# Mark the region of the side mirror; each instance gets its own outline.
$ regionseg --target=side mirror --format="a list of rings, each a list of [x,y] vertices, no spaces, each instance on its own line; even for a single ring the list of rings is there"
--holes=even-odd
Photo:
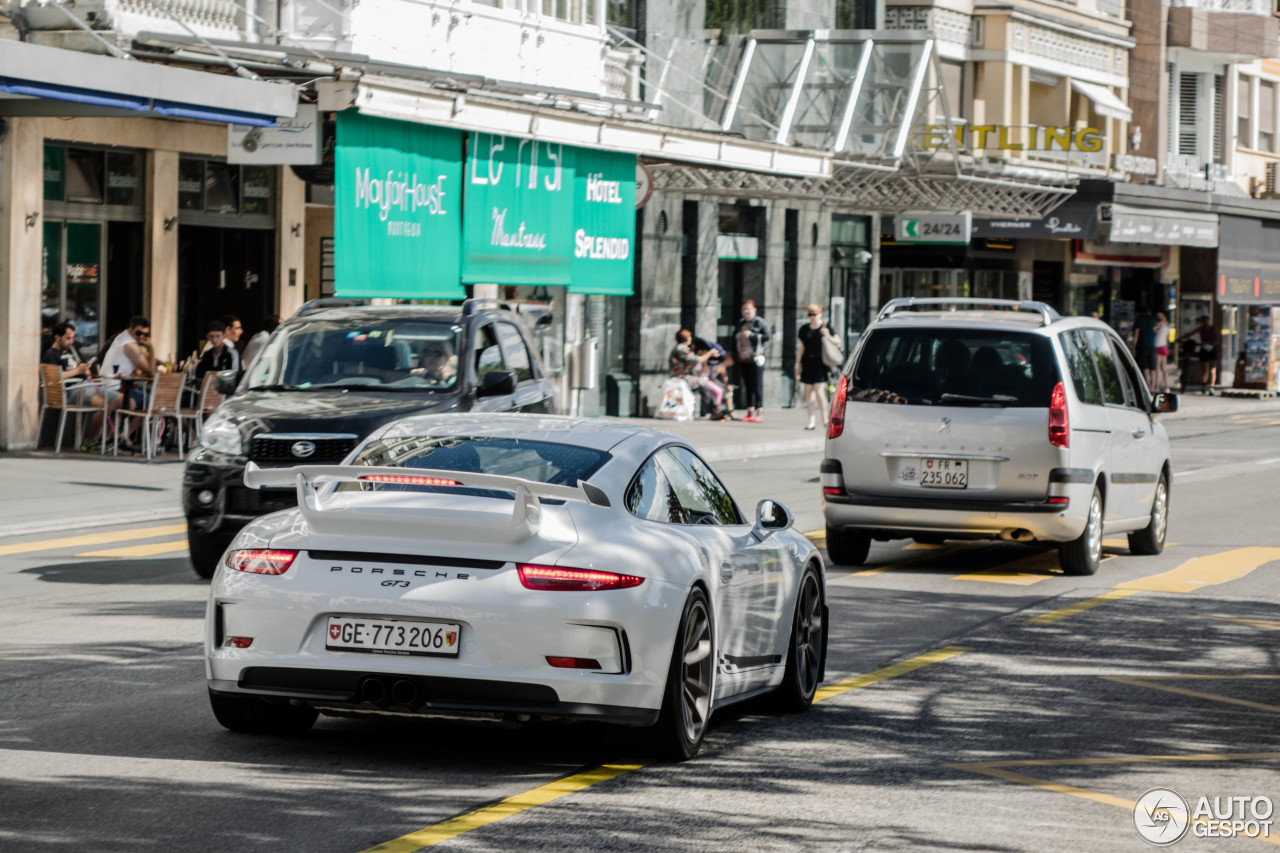
[[[788,509],[780,503],[769,499],[759,501],[756,511],[756,519],[753,530],[758,539],[762,540],[774,532],[790,528],[794,522],[794,518]]]
[[[1178,402],[1176,393],[1168,392],[1162,392],[1154,394],[1152,405],[1152,413],[1169,413],[1176,412],[1178,408]]]
[[[512,372],[500,370],[493,370],[484,375],[477,393],[477,397],[502,396],[513,394],[516,389],[516,379]]]
[[[219,394],[226,396],[232,395],[235,391],[237,386],[237,372],[233,370],[217,371],[215,379],[215,388]]]

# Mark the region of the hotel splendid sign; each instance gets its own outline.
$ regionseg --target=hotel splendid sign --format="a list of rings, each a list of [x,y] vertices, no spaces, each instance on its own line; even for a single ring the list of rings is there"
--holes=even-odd
[[[973,151],[984,150],[1033,151],[1073,150],[1084,152],[1097,152],[1103,149],[1105,138],[1100,129],[1089,127],[1018,126],[996,125],[957,126],[954,131],[955,142],[958,147]],[[923,125],[914,132],[921,147],[928,149],[947,148],[946,136],[949,130],[943,125]]]

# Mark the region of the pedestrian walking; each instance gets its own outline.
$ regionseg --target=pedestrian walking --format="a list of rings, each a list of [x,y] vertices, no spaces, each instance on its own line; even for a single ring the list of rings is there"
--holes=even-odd
[[[800,325],[797,333],[798,341],[796,359],[796,380],[805,387],[805,403],[808,414],[807,430],[815,430],[817,422],[817,414],[820,413],[825,428],[828,420],[828,403],[826,389],[829,373],[828,367],[824,360],[823,341],[827,338],[835,340],[834,334],[828,325],[823,322],[821,306],[812,303],[808,307],[808,322]]]
[[[1170,391],[1168,374],[1169,336],[1170,325],[1164,312],[1156,312],[1155,338],[1156,342],[1156,366],[1154,390],[1158,390],[1166,393]]]
[[[747,299],[741,307],[741,317],[735,335],[735,341],[746,413],[743,421],[762,423],[763,389],[763,379],[767,345],[770,339],[770,331],[767,323],[758,315],[754,300]]]

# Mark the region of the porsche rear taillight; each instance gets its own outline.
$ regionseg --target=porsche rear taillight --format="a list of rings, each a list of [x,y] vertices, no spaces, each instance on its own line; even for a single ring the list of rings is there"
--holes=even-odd
[[[1060,380],[1052,390],[1048,424],[1048,434],[1050,442],[1053,446],[1065,448],[1069,447],[1069,426],[1064,384]]]
[[[517,570],[521,583],[525,588],[533,590],[572,591],[591,591],[629,588],[638,586],[644,582],[644,578],[636,576],[600,571],[525,564],[519,564]]]
[[[245,572],[269,575],[279,575],[287,571],[296,558],[298,551],[294,550],[266,549],[235,550],[228,555],[226,565],[232,569]]]
[[[841,435],[843,431],[848,387],[848,375],[842,375],[837,386],[831,407],[829,418],[828,438],[833,439]]]

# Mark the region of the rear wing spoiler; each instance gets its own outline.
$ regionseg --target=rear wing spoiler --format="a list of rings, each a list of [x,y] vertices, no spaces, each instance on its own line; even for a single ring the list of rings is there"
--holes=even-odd
[[[265,469],[250,461],[244,472],[244,484],[250,488],[293,487],[297,488],[299,508],[312,527],[329,527],[326,511],[316,492],[316,485],[343,482],[399,484],[492,489],[513,492],[515,499],[510,525],[512,530],[535,534],[541,521],[540,498],[564,501],[577,501],[606,507],[611,506],[608,498],[599,488],[583,482],[574,487],[549,484],[516,477],[460,471],[381,466],[337,465],[315,465]],[[414,514],[413,523],[423,524],[422,515]],[[454,521],[466,525],[468,519],[460,518]]]

